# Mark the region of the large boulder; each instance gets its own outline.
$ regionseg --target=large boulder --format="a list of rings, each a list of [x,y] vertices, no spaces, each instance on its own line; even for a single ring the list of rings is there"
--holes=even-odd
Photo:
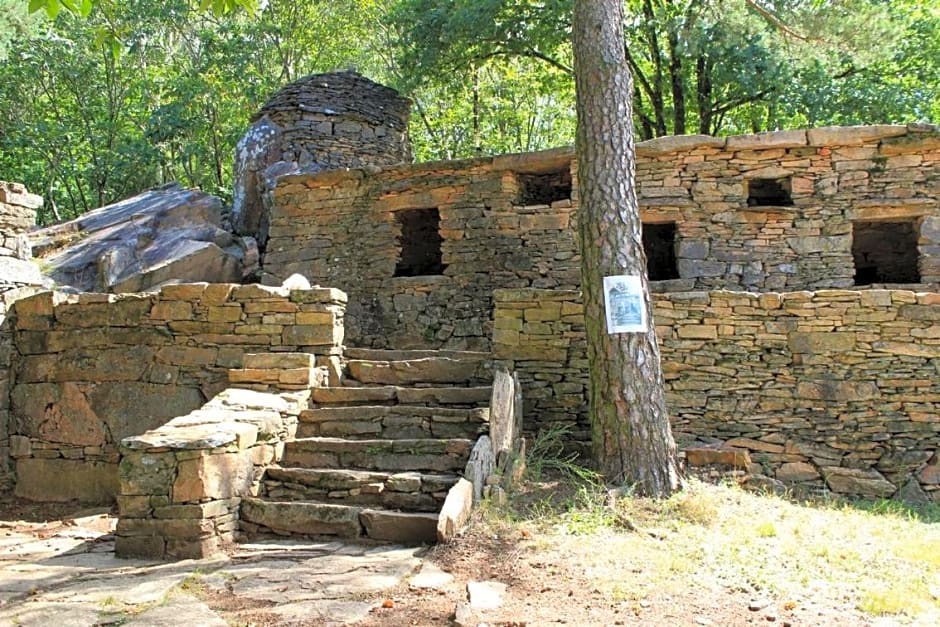
[[[34,253],[41,257],[41,265],[45,274],[61,286],[70,286],[82,291],[115,292],[145,291],[167,283],[204,281],[217,283],[240,282],[258,269],[257,245],[252,237],[236,237],[222,227],[222,204],[218,198],[197,190],[186,189],[177,184],[170,184],[95,210],[69,222],[34,231],[31,236]]]

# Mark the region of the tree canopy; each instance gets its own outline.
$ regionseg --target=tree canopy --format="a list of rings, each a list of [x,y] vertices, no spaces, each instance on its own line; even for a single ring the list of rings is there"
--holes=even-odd
[[[233,149],[249,118],[276,88],[307,73],[352,67],[403,92],[415,102],[411,133],[417,160],[427,160],[540,149],[574,142],[574,88],[570,39],[572,0],[351,0],[347,2],[257,0],[0,0],[0,111],[0,169],[3,178],[23,182],[50,200],[41,220],[70,217],[139,190],[173,179],[228,197]],[[624,45],[635,80],[634,119],[638,139],[673,133],[725,134],[822,125],[940,120],[940,0],[626,0],[624,8]]]

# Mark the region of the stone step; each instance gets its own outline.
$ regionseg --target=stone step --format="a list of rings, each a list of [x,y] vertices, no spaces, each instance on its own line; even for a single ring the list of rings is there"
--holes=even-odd
[[[293,440],[286,443],[281,465],[285,467],[316,468],[336,468],[381,471],[413,471],[458,472],[463,471],[474,442],[469,439],[400,439],[394,440],[376,439],[351,440],[342,438],[312,437]]]
[[[386,385],[410,385],[422,383],[449,384],[472,384],[492,381],[492,370],[490,361],[476,360],[467,360],[456,358],[437,356],[429,356],[416,359],[398,360],[351,359],[346,362],[348,377],[360,383]]]
[[[453,474],[444,474],[409,472],[398,473],[359,471],[343,469],[327,469],[283,468],[273,467],[267,469],[264,479],[264,490],[267,498],[282,501],[310,500],[328,503],[362,505],[422,512],[438,512],[442,506],[448,489],[458,481],[459,477]]]
[[[244,498],[241,505],[241,520],[242,532],[250,534],[271,532],[281,535],[295,534],[309,536],[329,535],[350,538],[365,536],[372,539],[407,544],[422,544],[436,542],[437,513],[409,512],[399,512],[377,508],[292,501],[281,501],[253,498]]]
[[[311,399],[312,404],[334,405],[377,404],[375,403],[436,406],[441,405],[452,405],[468,407],[480,407],[488,405],[492,389],[492,385],[464,387],[443,386],[439,387],[407,387],[385,385],[381,386],[345,386],[312,388]]]
[[[322,407],[305,410],[301,414],[296,437],[343,437],[353,439],[369,438],[392,439],[452,438],[465,438],[474,439],[488,430],[489,408],[459,408],[395,405],[367,405],[363,406]]]
[[[347,359],[360,360],[389,361],[404,361],[438,357],[470,362],[480,362],[492,359],[492,355],[487,352],[423,349],[401,350],[359,348],[345,347],[344,354]]]

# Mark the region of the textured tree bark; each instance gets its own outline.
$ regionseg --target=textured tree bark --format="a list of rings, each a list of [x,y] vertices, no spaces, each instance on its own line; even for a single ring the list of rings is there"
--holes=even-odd
[[[633,86],[624,51],[622,0],[575,0],[573,34],[578,119],[576,149],[578,164],[579,216],[582,263],[582,282],[590,371],[590,405],[593,451],[597,467],[609,483],[634,487],[637,494],[664,497],[681,487],[675,444],[672,437],[665,403],[660,356],[653,324],[637,200],[634,185],[635,172],[631,101]],[[643,333],[607,334],[602,280],[604,275],[640,275],[649,329]]]

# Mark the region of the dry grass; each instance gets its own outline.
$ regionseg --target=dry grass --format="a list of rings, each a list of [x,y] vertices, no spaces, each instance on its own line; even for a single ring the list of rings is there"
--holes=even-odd
[[[484,520],[495,534],[515,533],[526,539],[524,551],[562,551],[609,600],[638,602],[665,589],[727,590],[770,598],[783,607],[809,606],[863,612],[873,618],[886,616],[889,624],[940,625],[940,505],[910,508],[895,503],[801,502],[743,491],[736,486],[707,484],[691,480],[684,491],[664,501],[624,497],[611,504],[605,492],[586,473],[565,471],[554,481],[541,476],[515,495],[509,507],[489,510]]]

